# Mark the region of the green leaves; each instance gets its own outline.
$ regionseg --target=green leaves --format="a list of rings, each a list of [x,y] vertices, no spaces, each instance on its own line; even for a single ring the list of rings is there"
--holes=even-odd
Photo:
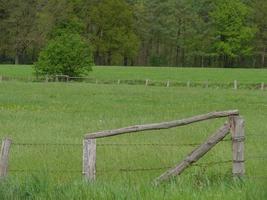
[[[63,29],[61,33],[53,39],[49,41],[46,47],[40,54],[38,62],[35,64],[35,68],[36,74],[49,75],[53,75],[60,74],[72,76],[78,76],[86,74],[91,70],[91,66],[93,65],[91,49],[89,48],[87,43],[83,40],[79,34],[75,33],[64,32]]]
[[[215,10],[210,13],[215,30],[214,33],[215,40],[214,44],[214,48],[217,54],[221,56],[227,56],[231,58],[234,58],[239,56],[251,54],[251,50],[252,50],[250,42],[254,38],[255,31],[252,26],[247,23],[247,19],[249,14],[249,8],[239,0],[233,0],[231,1],[218,1]]]
[[[94,31],[92,33],[92,41],[94,41],[95,50],[100,54],[102,58],[108,57],[108,64],[117,64],[121,63],[122,57],[133,58],[137,53],[139,45],[139,39],[135,33],[133,23],[134,22],[133,13],[130,8],[128,4],[123,0],[104,0],[94,6],[90,14],[92,21],[91,27],[92,26],[94,27]]]

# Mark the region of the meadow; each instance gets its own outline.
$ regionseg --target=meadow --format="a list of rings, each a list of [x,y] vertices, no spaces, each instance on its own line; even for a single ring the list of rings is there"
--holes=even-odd
[[[247,83],[254,84],[263,82],[267,80],[267,69],[239,69],[211,68],[186,68],[164,67],[129,67],[113,66],[109,67],[105,66],[94,66],[92,72],[89,73],[88,78],[100,80],[105,81],[112,80],[116,81],[120,79],[121,80],[129,80],[144,81],[147,79],[154,81],[168,81],[188,82],[186,81],[199,82],[208,81],[212,83],[233,83],[234,80],[238,80],[240,83],[249,84]],[[32,65],[0,65],[0,75],[5,76],[13,77],[22,78],[34,77],[34,71]]]
[[[202,88],[179,88],[148,87],[137,85],[108,85],[71,82],[67,83],[53,82],[49,83],[10,81],[1,81],[0,86],[0,138],[9,137],[13,142],[10,153],[9,178],[0,182],[0,199],[223,199],[267,199],[266,145],[267,135],[267,92],[261,91]],[[173,120],[217,110],[239,109],[241,114],[246,119],[246,140],[245,144],[246,174],[245,179],[234,181],[231,175],[231,163],[222,163],[215,165],[205,165],[205,163],[231,160],[231,141],[222,142],[200,160],[201,165],[189,168],[179,177],[158,186],[151,185],[151,181],[162,173],[169,167],[173,166],[183,159],[194,147],[182,145],[187,144],[201,143],[219,127],[224,123],[226,119],[219,119],[167,130],[153,131],[125,135],[97,140],[97,180],[94,184],[85,182],[81,174],[82,166],[82,141],[84,134],[101,130],[112,129],[132,125]],[[174,77],[173,70],[182,71],[190,77],[202,78],[198,73],[206,73],[215,80],[226,81],[231,80],[235,76],[226,70],[221,69],[223,76],[214,69],[199,69],[195,71],[191,69],[174,69],[146,68],[142,70],[162,71],[158,73],[151,72],[151,77],[156,78]],[[141,74],[146,77],[138,68],[130,68],[122,75],[116,77],[120,68],[106,68],[96,67],[92,75],[98,70],[108,70],[97,76],[108,76],[110,69],[110,77],[119,78],[125,77],[134,78]],[[261,70],[246,70],[236,69],[242,76],[244,81],[262,81],[267,75]],[[1,66],[1,72],[21,76],[27,76],[32,73],[30,67],[21,68],[15,67],[14,71]],[[135,169],[152,169],[159,168],[158,170],[147,170],[135,171]],[[131,76],[130,71],[135,72]]]

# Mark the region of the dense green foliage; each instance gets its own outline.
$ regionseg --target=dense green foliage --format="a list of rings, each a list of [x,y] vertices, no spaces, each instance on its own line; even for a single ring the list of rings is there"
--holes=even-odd
[[[37,75],[56,75],[61,74],[65,75],[74,76],[86,75],[90,70],[91,72],[92,60],[91,50],[88,46],[82,39],[79,34],[64,32],[60,32],[54,39],[49,41],[47,45],[44,49],[40,54],[38,61],[35,65],[35,70]]]
[[[267,15],[267,1],[263,0],[224,0],[168,0],[164,1],[158,0],[64,0],[32,0],[26,1],[8,0],[0,0],[0,63],[32,63],[36,61],[40,52],[54,36],[55,30],[62,28],[75,29],[93,48],[94,62],[98,65],[138,65],[145,66],[149,65],[168,66],[192,66],[253,67],[266,67],[267,35],[266,37]]]
[[[13,139],[10,153],[9,168],[9,180],[0,183],[0,199],[126,199],[236,199],[266,199],[266,159],[258,159],[266,155],[266,131],[267,93],[260,91],[239,90],[235,91],[231,90],[172,88],[118,85],[95,85],[80,83],[27,83],[2,81],[0,85],[0,134],[1,138],[8,136]],[[82,138],[85,133],[122,127],[132,125],[180,119],[185,117],[217,110],[236,109],[240,110],[246,121],[246,140],[245,145],[246,167],[246,177],[243,182],[233,181],[231,177],[231,162],[217,165],[188,168],[177,180],[155,187],[150,184],[152,180],[166,170],[140,171],[127,172],[123,171],[108,171],[113,169],[162,167],[167,166],[173,166],[186,156],[195,147],[191,146],[156,146],[150,145],[142,146],[128,145],[116,146],[100,146],[107,143],[147,144],[151,143],[162,144],[171,144],[200,143],[225,122],[225,119],[213,120],[167,130],[152,131],[97,140],[97,182],[93,184],[87,184],[81,181],[82,152]],[[197,163],[213,162],[231,159],[231,141],[226,141],[219,144]],[[47,144],[78,144],[76,145],[17,145],[20,143]],[[29,177],[32,172],[35,177]],[[259,176],[251,179],[250,176]]]

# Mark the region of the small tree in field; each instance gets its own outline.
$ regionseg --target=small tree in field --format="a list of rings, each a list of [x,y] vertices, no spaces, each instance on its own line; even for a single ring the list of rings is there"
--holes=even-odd
[[[92,70],[93,61],[92,58],[92,52],[87,43],[83,40],[79,34],[75,33],[63,33],[65,32],[59,34],[53,39],[48,42],[48,44],[40,54],[38,60],[38,61],[35,65],[35,71],[37,75],[53,75],[62,74],[72,76],[79,76],[88,74],[88,72]]]

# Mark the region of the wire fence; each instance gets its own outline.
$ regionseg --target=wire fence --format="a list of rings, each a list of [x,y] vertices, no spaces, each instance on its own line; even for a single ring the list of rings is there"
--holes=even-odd
[[[102,147],[110,147],[114,146],[123,148],[134,147],[138,148],[141,146],[145,146],[153,148],[153,147],[158,148],[163,148],[187,146],[191,147],[200,145],[203,143],[97,143],[97,146]],[[97,174],[116,173],[124,173],[147,172],[153,172],[171,169],[175,166],[173,162],[171,164],[149,167],[135,167],[115,168],[105,169],[97,167]],[[82,170],[72,169],[67,170],[63,169],[47,169],[43,170],[37,169],[23,169],[11,168],[9,171],[12,173],[38,173],[71,174],[82,175]],[[38,143],[18,142],[14,142],[11,144],[15,146],[30,147],[35,147],[33,148],[49,146],[54,147],[71,147],[69,146],[76,147],[82,149],[82,143]],[[222,160],[210,162],[194,163],[193,162],[192,167],[196,167],[205,168],[212,167],[216,165],[221,165],[233,163],[233,159],[227,160]],[[267,155],[261,154],[249,154],[244,157],[246,158],[245,162],[249,161],[250,162],[267,160]],[[267,174],[255,176],[251,174],[243,176],[244,178],[251,179],[258,179],[267,180]],[[266,136],[265,134],[258,134],[256,135],[247,135],[246,134],[247,138],[252,137],[253,139],[249,141],[254,141],[255,137],[259,137]],[[228,142],[232,140],[231,138],[227,138],[221,141],[224,142]]]
[[[165,143],[97,143],[97,146],[120,146],[124,147],[131,146],[149,146],[168,147],[172,147],[189,146],[197,146],[203,144],[201,143],[180,143],[176,144],[172,143],[171,144]],[[12,145],[19,146],[77,146],[79,147],[83,144],[79,143],[33,143],[17,142],[13,142]],[[220,142],[227,142],[233,140],[231,139],[225,139]]]
[[[19,77],[1,76],[0,74],[0,81],[11,81],[34,82],[82,82],[94,84],[105,84],[118,85],[122,84],[127,85],[142,85],[149,86],[172,87],[186,87],[191,88],[189,87],[208,88],[215,88],[230,89],[228,88],[237,89],[245,89],[260,90],[265,91],[267,87],[267,83],[262,82],[252,83],[241,82],[234,80],[231,82],[219,82],[204,80],[206,81],[187,81],[165,80],[166,81],[160,80],[152,80],[148,79],[144,80],[138,80],[116,79],[118,80],[112,79],[106,80],[102,79],[98,79],[90,77],[72,77],[65,75],[46,76],[37,78],[32,76],[28,77]]]

